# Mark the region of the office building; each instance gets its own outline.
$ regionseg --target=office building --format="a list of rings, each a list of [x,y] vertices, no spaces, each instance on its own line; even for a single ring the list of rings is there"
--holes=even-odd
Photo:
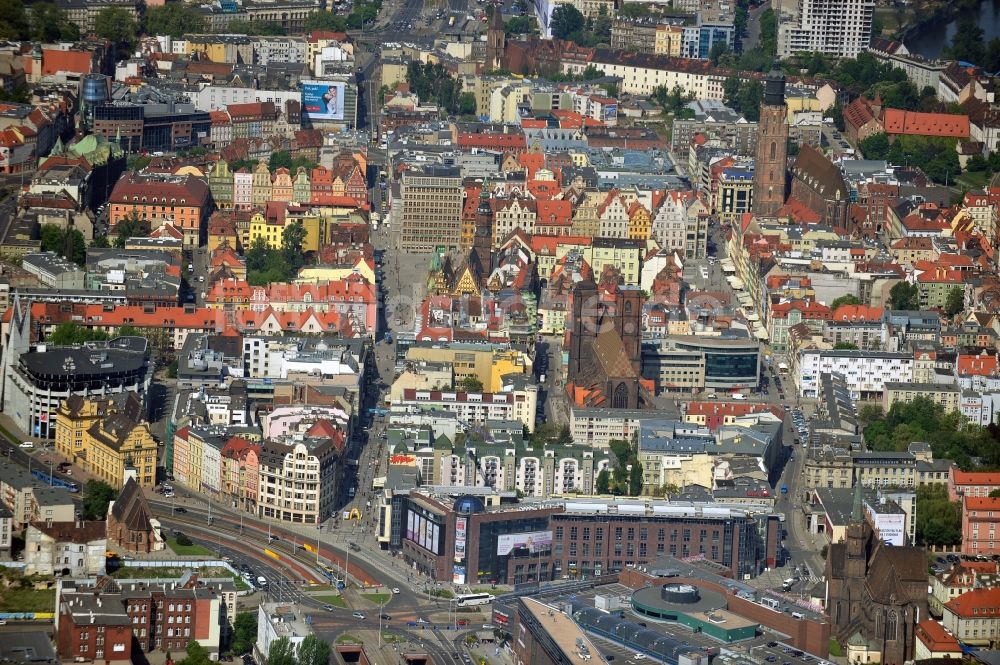
[[[392,213],[396,226],[401,229],[400,249],[404,251],[431,251],[438,247],[457,249],[460,243],[461,223],[463,207],[463,192],[460,169],[441,167],[430,167],[421,172],[408,170],[403,173],[399,187],[399,200],[393,200]]]
[[[15,302],[8,343],[3,360],[3,411],[10,416],[22,432],[45,439],[54,438],[57,411],[62,402],[72,396],[99,397],[134,391],[144,401],[152,376],[148,351],[148,341],[142,337],[121,337],[105,342],[93,342],[81,347],[50,347],[44,344],[30,345],[30,315],[21,314],[19,302]]]

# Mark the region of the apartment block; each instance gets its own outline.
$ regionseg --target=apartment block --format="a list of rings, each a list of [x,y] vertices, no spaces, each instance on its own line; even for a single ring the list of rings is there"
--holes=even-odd
[[[1000,522],[1000,498],[963,496],[962,501],[962,551],[975,555],[985,555],[989,556],[1000,554],[1000,539],[997,534],[998,526]]]
[[[778,38],[778,57],[789,57],[798,53],[819,52],[836,57],[853,58],[868,47],[870,39],[875,0],[798,0],[797,3],[787,2],[779,9]]]
[[[959,387],[953,384],[924,383],[910,382],[885,382],[882,402],[883,410],[887,413],[895,403],[909,403],[917,398],[922,397],[942,406],[946,412],[950,412],[959,410],[962,395]]]
[[[882,399],[886,383],[907,383],[912,381],[914,360],[912,353],[895,353],[862,351],[809,349],[801,352],[798,362],[797,380],[800,397],[818,397],[821,373],[837,373],[843,376],[853,399]]]

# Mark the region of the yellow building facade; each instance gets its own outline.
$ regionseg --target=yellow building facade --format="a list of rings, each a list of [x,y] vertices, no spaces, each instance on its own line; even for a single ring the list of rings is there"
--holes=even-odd
[[[146,422],[141,420],[142,404],[135,395],[127,395],[117,402],[110,399],[91,399],[75,396],[63,402],[56,414],[56,450],[70,462],[117,489],[123,487],[128,473],[134,473],[137,481],[142,487],[153,487],[156,483],[157,445]]]

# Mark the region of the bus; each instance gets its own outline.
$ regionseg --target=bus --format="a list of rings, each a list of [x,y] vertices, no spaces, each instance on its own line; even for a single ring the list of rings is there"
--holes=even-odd
[[[480,593],[476,594],[463,594],[455,596],[455,601],[459,607],[468,607],[489,604],[494,600],[494,596],[486,593]]]

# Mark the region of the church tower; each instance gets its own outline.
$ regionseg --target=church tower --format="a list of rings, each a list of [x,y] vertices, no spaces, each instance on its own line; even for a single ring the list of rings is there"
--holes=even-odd
[[[472,245],[472,259],[477,260],[484,273],[490,272],[492,261],[493,214],[490,198],[489,180],[485,180],[480,193],[480,199],[475,216],[474,229],[474,235]]]
[[[485,69],[487,72],[501,69],[503,57],[505,49],[505,29],[501,9],[502,5],[497,5],[494,10],[488,25],[487,38],[487,44],[485,62]]]
[[[787,107],[785,103],[785,77],[775,66],[765,78],[765,91],[758,124],[758,136],[754,178],[752,210],[756,216],[772,217],[785,203],[788,129],[787,122]]]

